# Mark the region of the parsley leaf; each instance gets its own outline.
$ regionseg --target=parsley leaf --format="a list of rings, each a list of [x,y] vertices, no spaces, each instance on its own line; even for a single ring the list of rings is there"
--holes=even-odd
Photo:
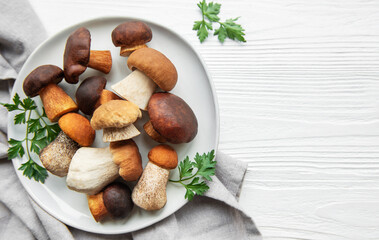
[[[193,169],[193,163],[190,161],[188,155],[184,160],[180,162],[178,168],[179,168],[180,176],[185,177],[191,176]]]
[[[198,30],[197,32],[197,36],[198,36],[201,42],[203,42],[208,36],[208,30],[212,30],[213,29],[211,23],[207,22],[203,19],[202,21],[196,21],[193,27],[193,30]]]
[[[22,164],[19,170],[23,170],[23,175],[27,176],[30,180],[32,178],[37,181],[44,183],[44,182],[48,175],[46,169],[34,162],[30,155],[30,151],[37,154],[47,145],[56,138],[60,131],[59,124],[54,124],[50,125],[46,123],[47,117],[44,108],[41,108],[43,112],[41,116],[37,110],[37,106],[33,100],[28,97],[22,100],[20,98],[17,92],[12,99],[13,103],[0,103],[3,106],[7,108],[8,112],[14,111],[16,110],[21,112],[14,116],[14,124],[26,124],[26,129],[25,138],[21,140],[11,139],[8,142],[10,146],[8,150],[8,159],[10,160],[18,157],[22,158],[26,154],[28,161]],[[32,113],[38,117],[33,117]],[[25,143],[25,149],[23,144],[23,143]]]
[[[209,177],[215,175],[215,171],[216,161],[212,160],[214,159],[214,152],[213,150],[207,154],[204,153],[201,157],[198,153],[197,153],[195,157],[195,161],[194,168],[195,166],[198,170],[197,174],[201,176],[202,176],[209,181],[213,180]]]
[[[207,7],[205,0],[201,3],[203,3],[202,8],[201,8],[204,15],[212,22],[216,22],[220,20],[220,19],[217,15],[219,14],[221,6],[221,4],[210,2]]]
[[[223,43],[226,37],[227,37],[233,40],[237,40],[242,42],[246,42],[246,41],[243,36],[245,35],[244,30],[241,26],[241,25],[234,22],[238,20],[238,18],[234,18],[236,19],[229,19],[224,22],[225,23],[220,23],[220,28],[215,30],[214,35],[218,35],[218,39]]]
[[[55,124],[51,125],[45,125],[45,128],[47,133],[47,137],[46,137],[48,142],[50,142],[54,140],[60,132],[61,130],[58,124]]]
[[[19,124],[23,123],[24,125],[25,121],[25,112],[21,112],[23,113],[20,113],[16,115],[15,114],[14,120],[14,124]]]
[[[20,98],[18,94],[15,94],[15,95],[12,100],[13,102],[13,104],[5,103],[0,103],[2,105],[7,108],[8,112],[10,112],[16,110],[22,110],[19,108],[20,102],[21,104]]]
[[[180,162],[178,167],[179,173],[179,180],[170,180],[168,181],[179,183],[185,187],[186,191],[185,198],[191,201],[195,195],[203,195],[209,188],[205,180],[212,181],[211,176],[215,175],[215,168],[217,163],[214,159],[215,155],[214,154],[214,150],[210,151],[212,152],[205,153],[201,155],[198,153],[195,154],[194,162],[190,161],[188,155],[184,160]],[[198,170],[193,174],[194,169]],[[192,179],[191,183],[188,181]]]
[[[227,37],[232,40],[243,42],[247,42],[246,41],[243,36],[245,35],[244,30],[240,24],[235,23],[240,17],[228,19],[224,22],[221,22],[218,16],[221,8],[221,4],[210,2],[208,5],[205,0],[203,0],[196,5],[201,9],[202,17],[202,21],[195,21],[193,26],[193,30],[197,30],[197,35],[201,43],[209,36],[208,30],[213,30],[212,23],[217,23],[221,26],[215,30],[214,35],[218,35],[218,38],[221,43],[223,43]]]
[[[8,142],[11,146],[8,150],[8,159],[10,160],[16,158],[18,156],[22,157],[23,156],[25,152],[22,143],[24,141],[19,141],[11,138]]]
[[[44,183],[48,175],[46,169],[42,167],[36,163],[31,159],[25,163],[22,164],[18,170],[23,170],[23,175],[29,178],[29,179],[33,178],[33,179],[38,182]]]
[[[22,100],[24,101],[20,102],[20,105],[26,110],[31,110],[36,109],[36,106],[34,101],[28,97],[28,98]]]
[[[195,194],[198,195],[203,195],[209,188],[205,182],[204,181],[199,183],[199,177],[195,177],[192,181],[192,182],[186,185],[185,186],[186,190],[186,194],[185,198],[186,198],[190,201],[192,200]]]

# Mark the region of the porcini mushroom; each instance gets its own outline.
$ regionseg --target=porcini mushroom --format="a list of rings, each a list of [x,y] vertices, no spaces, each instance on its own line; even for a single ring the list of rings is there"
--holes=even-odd
[[[103,142],[111,142],[125,140],[132,138],[139,135],[140,133],[136,127],[133,124],[137,119],[142,117],[142,114],[138,107],[133,103],[129,101],[121,100],[112,100],[104,104],[103,104],[95,110],[91,119],[91,126],[96,130],[103,129]]]
[[[65,78],[68,83],[74,84],[79,81],[79,76],[86,70],[87,66],[94,69],[98,70],[104,73],[109,73],[111,69],[112,65],[112,59],[111,54],[109,50],[99,51],[90,50],[91,42],[91,36],[89,30],[81,26],[68,37],[65,48],[64,57],[64,70]]]
[[[96,133],[94,129],[92,128],[88,119],[81,115],[76,113],[68,113],[63,116],[59,119],[58,123],[63,132],[69,137],[80,145],[80,146],[85,147],[91,146],[94,141]]]
[[[134,188],[132,194],[132,199],[134,203],[141,208],[148,210],[157,210],[163,208],[167,201],[166,187],[169,176],[169,170],[177,167],[178,161],[178,157],[176,151],[171,147],[167,145],[162,144],[152,148],[148,154],[149,161],[146,166],[144,170],[140,179],[137,184]]]
[[[166,140],[171,143],[186,143],[192,141],[195,137],[197,135],[198,125],[197,119],[193,111],[185,101],[176,95],[169,93],[155,93],[150,99],[148,106],[148,113],[151,120],[143,126],[147,134],[155,140],[159,142]]]
[[[102,104],[111,100],[122,99],[112,92],[108,90],[104,89],[106,85],[107,81],[104,77],[98,76],[89,77],[82,81],[76,92],[76,98],[77,104],[79,108],[83,113],[88,115],[92,115],[93,111]]]
[[[90,125],[89,120],[79,114],[75,113],[68,113],[63,116],[59,119],[58,123],[62,131],[59,134],[56,139],[40,151],[39,157],[42,163],[47,170],[53,174],[62,177],[67,175],[71,161],[74,155],[78,149],[82,146],[89,146],[93,143],[95,136],[95,132]]]
[[[119,24],[112,32],[112,40],[113,44],[117,47],[121,47],[120,50],[120,55],[125,57],[130,55],[134,51],[138,49],[147,47],[146,43],[151,41],[152,37],[152,32],[149,26],[143,22],[139,21],[130,21]]]
[[[24,80],[23,85],[23,89],[26,95],[30,97],[34,97],[40,95],[46,114],[50,121],[55,122],[59,119],[59,117],[68,112],[77,111],[78,109],[76,104],[69,95],[66,94],[64,90],[57,85],[61,81],[64,76],[63,70],[54,65],[42,65],[33,70]]]
[[[143,172],[141,156],[137,144],[131,139],[128,140],[113,142],[110,143],[110,149],[114,163],[119,166],[119,175],[126,181],[134,181],[138,180],[142,173]]]
[[[119,182],[115,182],[108,185],[104,190],[99,193],[95,195],[91,195],[87,196],[89,208],[96,222],[101,221],[108,216],[112,217],[117,219],[126,217],[130,214],[132,210],[134,205],[131,199],[131,192],[128,186]]]
[[[69,189],[79,192],[84,193],[91,195],[97,194],[99,192],[107,185],[115,180],[118,176],[118,166],[113,162],[109,147],[101,148],[81,147],[75,154],[72,159],[67,176],[66,182]]]
[[[135,103],[140,109],[145,110],[149,100],[158,85],[163,91],[169,91],[173,89],[176,84],[178,76],[176,69],[172,62],[167,57],[157,50],[150,48],[142,48],[133,52],[127,60],[127,64],[132,73],[122,80],[112,86],[112,89],[120,96]]]

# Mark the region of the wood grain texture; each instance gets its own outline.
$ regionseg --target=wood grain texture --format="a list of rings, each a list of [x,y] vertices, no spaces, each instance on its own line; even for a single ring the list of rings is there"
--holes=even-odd
[[[221,119],[220,150],[249,163],[249,169],[245,178],[240,201],[256,222],[265,239],[379,239],[379,233],[379,59],[379,2],[367,0],[268,0],[254,1],[248,0],[222,1],[221,19],[241,16],[239,21],[246,29],[247,43],[243,44],[227,41],[222,45],[213,36],[201,45],[192,29],[193,21],[201,17],[195,1],[153,0],[128,1],[84,0],[30,0],[50,35],[72,24],[91,18],[108,15],[119,15],[143,17],[164,25],[184,36],[201,54],[209,69],[216,87],[219,100]]]

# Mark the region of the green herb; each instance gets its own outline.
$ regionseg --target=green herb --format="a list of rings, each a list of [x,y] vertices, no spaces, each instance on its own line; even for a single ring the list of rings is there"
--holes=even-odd
[[[220,12],[221,4],[210,2],[208,5],[205,0],[204,0],[196,5],[201,9],[202,15],[202,21],[195,21],[193,26],[193,30],[197,30],[197,35],[201,43],[208,37],[208,31],[213,30],[212,23],[219,23],[219,28],[214,30],[214,35],[218,35],[218,38],[221,43],[223,43],[227,37],[233,40],[242,42],[246,42],[243,36],[245,35],[244,30],[241,26],[242,25],[235,23],[240,17],[228,19],[224,22],[221,22],[218,16],[219,12]]]
[[[205,180],[212,181],[211,176],[215,175],[215,167],[217,162],[213,160],[215,156],[214,153],[214,149],[212,151],[202,155],[196,154],[194,160],[196,161],[190,161],[188,155],[184,160],[180,162],[178,168],[180,176],[178,180],[170,180],[168,181],[179,183],[183,185],[186,189],[185,198],[191,201],[195,195],[203,195],[209,188],[205,181]],[[193,175],[193,172],[196,168],[196,171]]]
[[[55,139],[60,131],[59,125],[55,124],[49,125],[47,122],[47,117],[43,107],[42,109],[43,113],[40,114],[34,101],[28,97],[22,100],[20,98],[17,92],[13,98],[13,103],[0,103],[2,105],[7,108],[8,112],[16,111],[20,111],[20,113],[16,114],[14,118],[14,125],[26,124],[25,138],[21,140],[10,138],[8,142],[10,146],[8,150],[8,159],[10,160],[19,156],[21,158],[26,154],[28,161],[22,164],[19,170],[23,170],[23,175],[28,177],[29,179],[33,178],[35,181],[44,182],[48,175],[46,169],[37,164],[31,157],[31,152],[38,154],[45,146]],[[34,114],[38,117],[33,117]]]

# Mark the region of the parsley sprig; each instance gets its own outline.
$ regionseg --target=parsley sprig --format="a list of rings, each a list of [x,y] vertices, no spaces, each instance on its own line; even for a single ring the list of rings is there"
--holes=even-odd
[[[59,124],[47,124],[47,117],[43,107],[42,109],[43,113],[41,115],[38,111],[37,106],[33,100],[28,97],[22,100],[21,100],[17,92],[13,98],[13,103],[0,103],[2,105],[7,108],[8,112],[16,111],[20,111],[20,113],[16,114],[14,118],[14,125],[26,124],[25,138],[20,140],[10,138],[8,142],[10,146],[8,150],[8,159],[10,160],[19,156],[21,158],[26,154],[28,162],[23,163],[18,170],[23,170],[23,175],[31,179],[32,177],[35,181],[44,183],[44,182],[48,175],[46,169],[35,162],[34,161],[31,156],[31,152],[38,154],[45,146],[55,139],[60,131]]]
[[[193,30],[197,30],[197,35],[201,43],[208,37],[208,30],[213,30],[212,23],[219,23],[219,28],[214,30],[214,35],[218,35],[218,38],[221,43],[223,43],[227,37],[233,40],[242,42],[246,42],[243,36],[245,35],[244,30],[241,25],[236,23],[239,18],[240,17],[228,19],[224,22],[221,22],[218,16],[220,12],[221,4],[210,2],[208,5],[205,0],[204,0],[196,5],[201,9],[202,15],[202,21],[195,21],[193,26]]]
[[[188,156],[182,161],[179,164],[178,168],[180,176],[179,175],[179,180],[168,180],[172,182],[179,183],[185,187],[186,191],[185,198],[191,201],[195,195],[203,195],[209,188],[205,181],[205,180],[212,181],[211,176],[215,175],[215,167],[217,162],[214,159],[215,155],[214,154],[214,150],[205,154],[201,155],[197,152],[194,159],[196,161],[190,161]],[[196,171],[193,175],[193,172],[196,168]]]

